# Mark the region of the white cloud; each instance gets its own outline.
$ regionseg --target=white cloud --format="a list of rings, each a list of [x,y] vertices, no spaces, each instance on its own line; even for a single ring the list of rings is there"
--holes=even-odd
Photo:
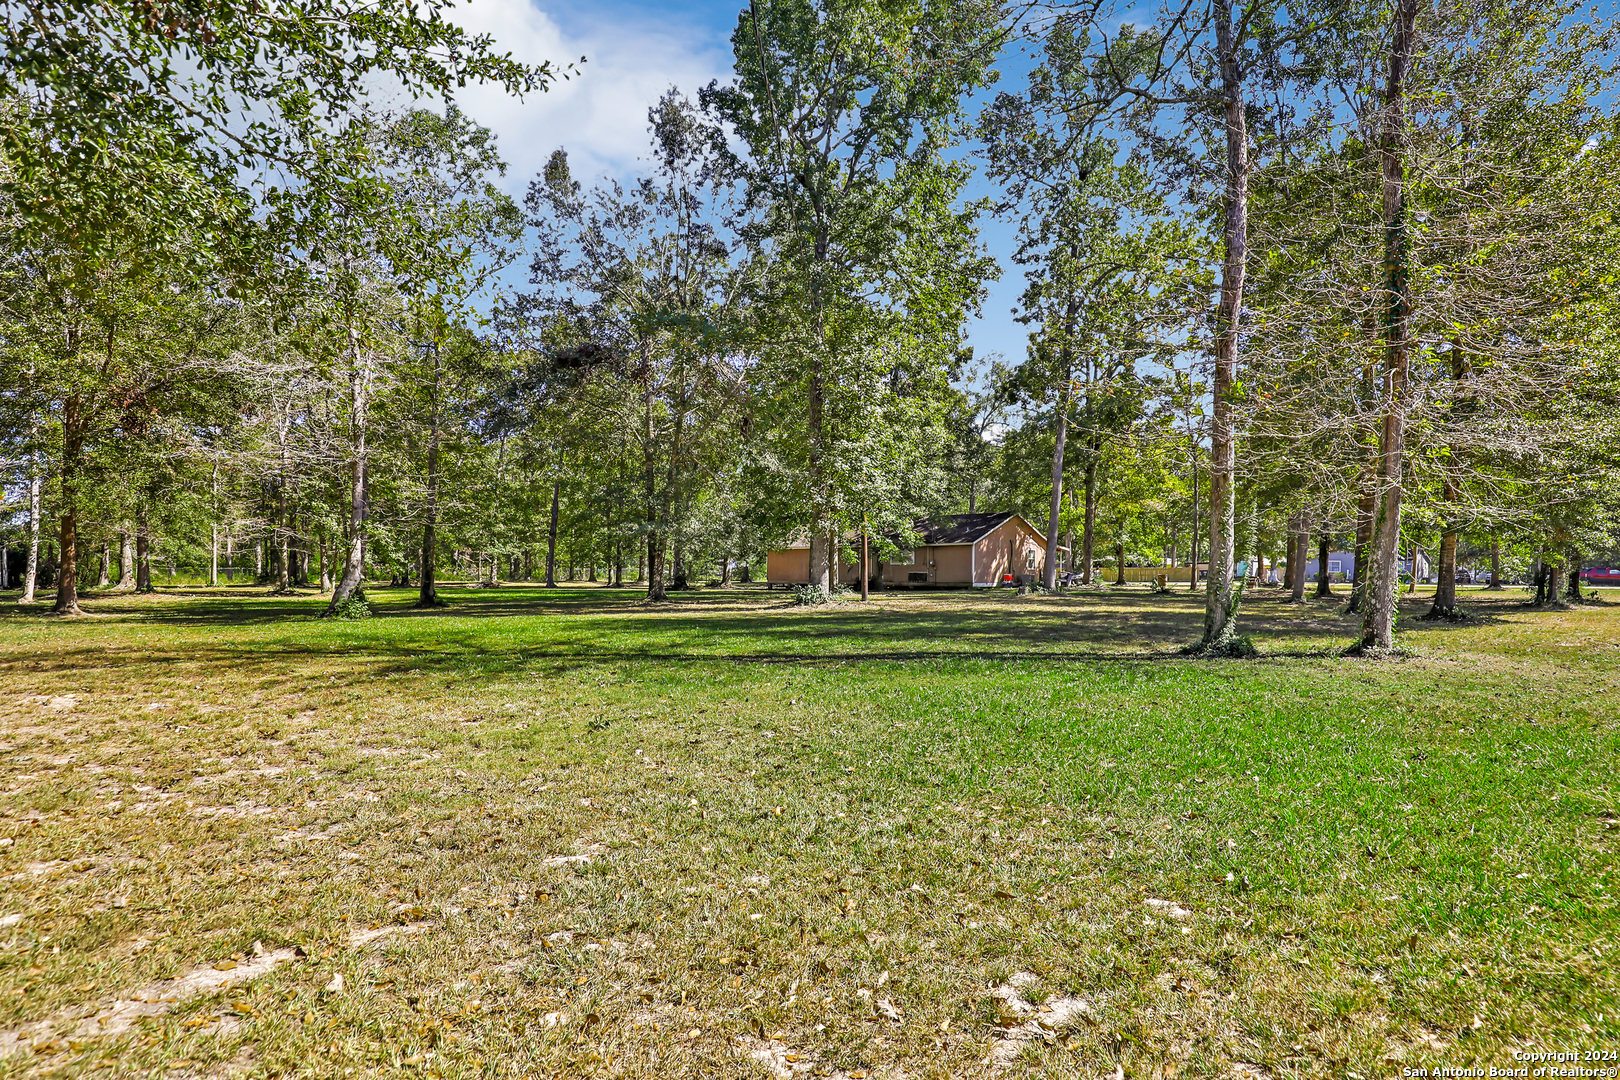
[[[714,78],[726,79],[732,70],[728,44],[706,27],[603,7],[563,12],[549,0],[472,0],[447,14],[470,32],[491,34],[500,48],[522,62],[562,65],[587,57],[569,81],[557,81],[548,92],[517,99],[494,87],[470,86],[457,94],[463,110],[496,133],[509,169],[506,188],[520,194],[556,147],[567,148],[576,177],[629,174],[648,152],[647,109],[673,85],[691,95]],[[563,16],[567,31],[541,5]]]

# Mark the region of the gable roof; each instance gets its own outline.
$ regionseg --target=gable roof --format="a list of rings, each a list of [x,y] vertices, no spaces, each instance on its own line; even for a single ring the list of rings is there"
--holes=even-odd
[[[949,515],[934,519],[918,519],[912,529],[921,536],[914,546],[948,546],[973,544],[1013,518],[1019,518],[1045,544],[1045,535],[1020,515],[1012,512],[985,513]],[[801,550],[809,547],[802,535],[773,550]],[[888,533],[886,538],[898,546],[902,545],[902,537],[896,533]]]
[[[1009,512],[951,515],[938,519],[917,521],[913,528],[922,535],[917,546],[948,546],[973,544],[1012,519],[1018,519],[1044,545],[1046,541],[1045,534],[1020,514]],[[891,535],[890,539],[898,543],[898,536]],[[1061,550],[1068,549],[1059,544]]]
[[[948,515],[938,519],[916,521],[913,527],[920,535],[919,546],[942,546],[972,543],[980,539],[1017,515],[1009,512]]]

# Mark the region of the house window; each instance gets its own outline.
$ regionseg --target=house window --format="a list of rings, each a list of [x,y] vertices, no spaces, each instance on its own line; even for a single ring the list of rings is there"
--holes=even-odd
[[[926,583],[929,579],[929,574],[926,572],[908,572],[908,582],[913,583]]]
[[[1027,549],[1025,563],[1027,572],[1033,573],[1036,569],[1037,561],[1037,553],[1032,549]]]
[[[1330,559],[1328,563],[1328,569],[1330,573],[1342,573],[1343,569],[1342,560],[1334,559]]]

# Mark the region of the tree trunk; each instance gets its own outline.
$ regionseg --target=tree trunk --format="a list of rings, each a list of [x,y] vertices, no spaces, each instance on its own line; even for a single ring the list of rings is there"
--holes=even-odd
[[[1363,477],[1357,513],[1357,524],[1352,554],[1352,590],[1346,613],[1360,613],[1365,605],[1366,586],[1369,575],[1367,564],[1372,534],[1375,505],[1375,497],[1371,484],[1372,472],[1370,468]]]
[[[863,521],[863,528],[861,533],[860,576],[860,592],[862,601],[869,601],[870,585],[870,558],[868,533]]]
[[[1295,519],[1295,530],[1291,538],[1290,563],[1292,572],[1290,603],[1305,603],[1305,588],[1308,577],[1307,559],[1309,536],[1309,525],[1308,516],[1302,512]]]
[[[1063,367],[1064,385],[1055,426],[1055,444],[1052,463],[1052,487],[1048,528],[1046,532],[1045,557],[1042,579],[1043,588],[1053,590],[1056,584],[1058,536],[1062,505],[1064,456],[1067,431],[1067,422],[1072,390],[1071,347],[1073,325],[1078,312],[1078,300],[1071,297],[1068,307],[1068,316],[1064,342],[1062,347],[1065,360]]]
[[[554,479],[547,538],[547,546],[545,586],[549,588],[558,587],[555,576],[560,494],[560,478]]]
[[[815,338],[809,361],[807,396],[807,423],[810,493],[813,505],[810,524],[809,583],[829,593],[836,583],[836,552],[827,545],[826,539],[832,531],[823,465],[825,444],[824,401],[825,394],[823,350],[826,346],[825,314],[818,280],[813,279],[811,287]],[[822,224],[816,236],[815,256],[818,263],[826,260],[829,247],[828,229]]]
[[[1191,521],[1189,532],[1190,551],[1189,558],[1190,569],[1188,591],[1193,593],[1198,587],[1197,563],[1199,554],[1200,520],[1198,505],[1200,470],[1198,466],[1196,436],[1190,436],[1192,447],[1192,476]]]
[[[1319,534],[1318,543],[1318,576],[1316,597],[1333,597],[1328,567],[1331,545],[1331,537],[1328,532],[1324,531]]]
[[[1095,450],[1088,457],[1084,475],[1084,510],[1081,545],[1081,562],[1082,584],[1089,585],[1094,584],[1094,550],[1097,503],[1096,480],[1097,467]]]
[[[1116,567],[1116,578],[1115,585],[1122,585],[1126,584],[1123,536],[1116,539],[1115,549]]]
[[[99,557],[99,568],[97,582],[97,589],[106,589],[110,583],[110,571],[111,557],[110,540],[104,532],[102,548]],[[3,560],[3,554],[0,554],[0,560]],[[0,578],[3,578],[3,572],[0,572]]]
[[[1438,582],[1432,606],[1426,617],[1432,619],[1450,619],[1458,616],[1456,596],[1456,558],[1458,543],[1458,531],[1455,525],[1447,523],[1442,534],[1439,552]],[[1460,495],[1449,473],[1445,477],[1443,487],[1443,498],[1448,508],[1454,505]]]
[[[29,509],[28,542],[26,567],[22,583],[22,594],[19,600],[20,604],[33,604],[35,600],[39,562],[42,511],[42,478],[39,471],[39,461],[37,452],[31,456],[34,467],[31,471],[29,489]]]
[[[1562,598],[1565,568],[1562,564],[1561,556],[1555,555],[1547,561],[1546,591],[1543,602],[1551,604],[1560,602]]]
[[[135,550],[135,591],[139,593],[150,593],[154,591],[151,579],[150,552],[150,538],[146,510],[144,504],[137,511]]]
[[[349,339],[352,363],[350,383],[350,435],[351,447],[349,511],[346,527],[348,550],[342,573],[333,591],[326,613],[333,612],[360,589],[363,574],[366,542],[365,529],[367,514],[367,455],[369,380],[361,355],[358,332],[351,325]]]
[[[647,565],[647,599],[658,603],[667,600],[667,588],[665,580],[665,559],[667,538],[664,530],[668,521],[669,493],[667,489],[661,501],[657,490],[656,431],[653,390],[649,374],[644,387],[643,478],[644,486]],[[648,344],[643,342],[643,367],[650,372],[651,364]]]
[[[649,535],[647,542],[647,596],[649,600],[662,601],[668,599],[664,579],[665,538],[661,532],[655,531]]]
[[[115,588],[119,590],[133,590],[135,586],[134,573],[134,529],[131,523],[127,522],[119,532],[121,542],[119,559],[120,575],[119,580]]]
[[[426,484],[425,517],[422,533],[422,550],[418,569],[419,579],[417,608],[430,608],[442,606],[436,590],[437,525],[439,474],[438,355],[436,344],[433,351],[435,360],[433,380],[429,398],[430,421],[426,463],[427,467]]]
[[[1571,549],[1569,556],[1568,580],[1565,595],[1566,600],[1576,603],[1581,603],[1583,599],[1581,588],[1581,574],[1584,562],[1583,554],[1577,549]]]
[[[1223,259],[1220,298],[1216,315],[1211,430],[1211,478],[1209,492],[1209,566],[1202,648],[1223,649],[1235,635],[1235,618],[1242,591],[1233,579],[1235,547],[1235,421],[1232,391],[1238,375],[1239,345],[1247,251],[1247,202],[1250,165],[1238,51],[1230,0],[1215,0],[1216,58],[1223,88],[1226,155],[1226,186],[1223,213]]]
[[[686,568],[684,557],[684,529],[676,528],[672,543],[673,553],[673,574],[672,587],[677,591],[682,591],[688,588]]]
[[[1490,591],[1501,591],[1504,587],[1501,574],[1500,548],[1499,539],[1493,536],[1491,543],[1491,579],[1488,587]]]
[[[1418,0],[1397,0],[1380,143],[1385,260],[1385,366],[1373,535],[1369,555],[1370,570],[1360,644],[1362,649],[1393,650],[1397,605],[1399,545],[1402,505],[1402,471],[1404,458],[1411,304],[1407,265],[1409,244],[1404,183],[1407,135],[1406,88]]]
[[[1285,549],[1286,553],[1286,564],[1283,585],[1286,590],[1292,592],[1299,567],[1297,556],[1298,514],[1293,513],[1289,515],[1286,527]]]
[[[64,403],[62,426],[63,436],[63,455],[61,464],[60,509],[60,560],[57,573],[57,594],[53,610],[58,615],[76,615],[82,613],[78,603],[77,584],[77,500],[87,422],[84,413],[84,404],[78,394],[71,394]]]
[[[290,591],[292,579],[292,554],[290,521],[286,494],[287,481],[285,475],[278,487],[278,538],[277,579],[275,592],[284,594]]]
[[[219,483],[218,479],[219,463],[216,458],[211,467],[210,534],[210,558],[208,583],[210,587],[218,587],[219,526],[218,521]]]

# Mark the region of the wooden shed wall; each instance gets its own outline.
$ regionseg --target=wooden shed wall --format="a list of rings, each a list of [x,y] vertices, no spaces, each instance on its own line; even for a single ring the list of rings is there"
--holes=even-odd
[[[1025,552],[1035,551],[1037,575],[1044,564],[1044,543],[1031,525],[1015,515],[973,544],[923,545],[914,550],[908,563],[881,563],[881,578],[886,585],[901,586],[923,584],[909,580],[912,573],[928,573],[927,584],[940,586],[997,585],[1003,574],[1027,575]],[[790,548],[768,552],[766,582],[777,585],[800,584],[809,582],[809,548]],[[859,560],[840,561],[838,580],[845,585],[859,586]]]
[[[777,549],[769,552],[767,558],[767,583],[772,584],[807,584],[809,580],[809,557],[810,553],[808,548]]]
[[[1034,551],[1036,555],[1035,573],[1040,574],[1045,564],[1044,546],[1035,531],[1022,518],[1014,516],[976,542],[974,583],[978,585],[994,585],[999,583],[1003,575],[1010,573],[1016,576],[1029,573],[1026,567],[1026,552]]]

